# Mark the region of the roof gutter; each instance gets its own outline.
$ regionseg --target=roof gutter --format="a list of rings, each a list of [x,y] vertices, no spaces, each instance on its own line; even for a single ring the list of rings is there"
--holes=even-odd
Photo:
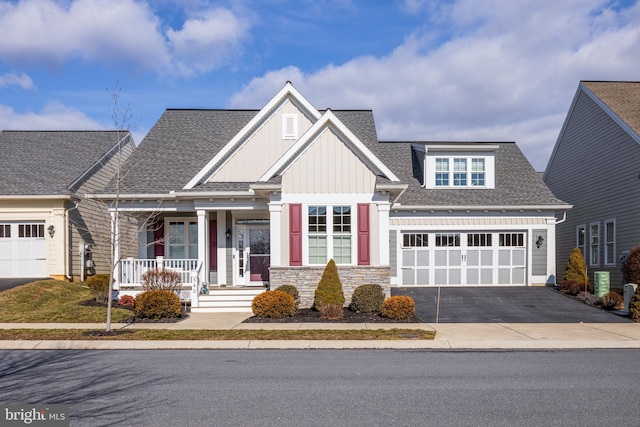
[[[502,211],[525,210],[554,210],[556,211],[561,209],[565,210],[570,209],[574,206],[570,205],[516,205],[494,206],[473,206],[451,205],[450,206],[444,205],[435,205],[431,206],[427,205],[417,206],[419,205],[413,206],[394,205],[391,209],[406,211],[430,210],[435,211],[458,211],[462,210],[473,211],[494,211],[498,210]]]
[[[22,200],[26,199],[33,200],[33,199],[40,200],[50,199],[63,200],[70,200],[74,198],[70,195],[0,195],[0,200],[9,200],[13,199]]]

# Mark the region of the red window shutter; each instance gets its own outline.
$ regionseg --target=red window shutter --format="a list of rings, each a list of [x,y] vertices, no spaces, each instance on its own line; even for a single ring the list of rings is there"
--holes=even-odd
[[[165,253],[164,248],[164,220],[162,219],[154,223],[155,227],[154,228],[154,256],[156,257],[160,256],[164,256]]]
[[[358,204],[357,208],[358,210],[358,265],[370,265],[370,243],[369,204]]]
[[[217,220],[210,220],[209,223],[209,267],[210,271],[217,271],[217,250],[218,246],[217,241]]]
[[[290,266],[302,266],[302,204],[289,204],[289,244]]]

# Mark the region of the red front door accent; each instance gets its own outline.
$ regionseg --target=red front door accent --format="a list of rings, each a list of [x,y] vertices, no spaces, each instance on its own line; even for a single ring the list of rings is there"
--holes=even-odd
[[[357,208],[358,210],[358,265],[370,265],[370,235],[369,212],[369,204],[358,204]]]
[[[218,246],[217,241],[217,220],[210,220],[209,223],[209,265],[210,271],[217,271],[217,250]]]
[[[290,266],[302,266],[302,204],[289,204],[289,242]]]

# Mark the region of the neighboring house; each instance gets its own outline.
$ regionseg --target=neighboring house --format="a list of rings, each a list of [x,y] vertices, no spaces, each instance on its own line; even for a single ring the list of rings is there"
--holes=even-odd
[[[88,264],[81,261],[82,256],[86,260],[91,258],[91,254],[80,254],[81,244],[91,245],[89,249],[96,250],[101,248],[101,238],[107,237],[100,231],[109,215],[103,203],[90,205],[82,201],[83,194],[103,187],[113,178],[116,165],[133,152],[134,146],[130,134],[122,131],[0,131],[0,147],[2,151],[0,158],[0,277],[19,277],[71,279],[78,279],[85,274],[109,273],[102,259],[96,256]],[[81,272],[83,262],[87,268]]]
[[[138,293],[142,272],[160,265],[183,272],[186,299],[191,299],[192,309],[202,310],[215,306],[212,294],[220,287],[233,288],[295,285],[301,293],[301,306],[309,306],[322,271],[329,259],[335,259],[348,301],[355,286],[374,282],[383,286],[388,296],[391,286],[542,285],[555,283],[555,222],[570,206],[554,197],[514,143],[406,142],[378,142],[372,111],[316,110],[289,82],[260,110],[166,110],[132,156],[118,197],[107,190],[100,197],[119,201],[120,212],[134,213],[158,212],[160,216],[148,233],[141,233],[138,259],[123,259],[116,283],[121,292]],[[237,310],[228,303],[219,303],[216,310]]]
[[[543,179],[556,196],[574,206],[567,216],[567,220],[558,226],[557,237],[557,267],[560,277],[573,247],[580,247],[584,256],[590,279],[594,282],[594,272],[609,271],[611,287],[621,289],[623,284],[621,256],[640,242],[640,82],[612,82],[582,81],[579,85],[546,169]]]

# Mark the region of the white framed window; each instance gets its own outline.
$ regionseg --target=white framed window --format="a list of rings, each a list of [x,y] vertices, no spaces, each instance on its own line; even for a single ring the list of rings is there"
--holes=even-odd
[[[439,156],[431,158],[427,155],[427,169],[433,171],[426,176],[425,186],[428,188],[494,188],[493,169],[493,157],[479,157],[468,155],[470,156]]]
[[[0,238],[10,238],[11,236],[11,225],[9,224],[0,224]]]
[[[333,259],[337,264],[352,264],[352,246],[353,238],[352,234],[353,230],[352,223],[352,206],[348,205],[330,206],[322,206],[312,205],[307,208],[308,232],[308,262],[312,265],[322,265],[327,263],[329,259]]]
[[[45,238],[44,231],[44,224],[18,224],[18,238]]]
[[[615,219],[609,219],[604,221],[604,248],[605,252],[604,261],[605,265],[610,266],[616,266],[616,223]]]
[[[165,227],[165,246],[167,249],[166,256],[170,259],[198,259],[198,229],[197,220],[185,219],[167,219]]]
[[[524,233],[499,233],[499,246],[504,247],[524,247]]]
[[[594,222],[589,224],[589,246],[590,250],[589,259],[589,266],[599,266],[600,248],[600,235],[599,237],[600,226],[599,222]]]
[[[467,247],[492,247],[492,233],[468,233],[467,236]]]
[[[405,248],[428,247],[428,233],[403,233],[402,236],[403,236],[402,247]]]
[[[298,114],[282,114],[282,139],[298,139]]]
[[[581,224],[576,227],[576,245],[580,250],[582,254],[584,262],[586,266],[587,261],[586,246],[586,224]]]

